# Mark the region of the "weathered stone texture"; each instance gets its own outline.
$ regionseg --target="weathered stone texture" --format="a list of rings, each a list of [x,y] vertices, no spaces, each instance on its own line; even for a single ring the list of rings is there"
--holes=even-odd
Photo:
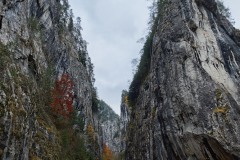
[[[215,0],[165,0],[165,4],[161,7],[162,13],[153,40],[150,71],[144,83],[140,89],[140,94],[132,112],[127,132],[128,132],[126,152],[126,159],[131,160],[147,160],[163,160],[172,159],[193,160],[197,159],[201,160],[210,159],[227,160],[240,159],[240,88],[239,82],[240,70],[239,71],[240,59],[239,30],[235,29],[226,18],[222,17],[218,12]],[[149,88],[144,88],[145,83],[149,85]]]
[[[60,149],[60,138],[54,125],[46,112],[50,112],[50,106],[42,106],[37,102],[35,93],[42,87],[39,83],[39,79],[49,67],[54,70],[53,80],[64,73],[68,73],[73,78],[74,86],[74,106],[84,118],[86,124],[93,124],[92,105],[92,84],[87,63],[85,67],[80,59],[83,52],[87,55],[86,43],[79,34],[73,32],[69,32],[66,27],[61,27],[60,20],[63,16],[60,7],[60,2],[57,0],[0,0],[0,49],[1,53],[0,58],[1,65],[0,86],[0,156],[4,159],[60,159],[59,155]]]

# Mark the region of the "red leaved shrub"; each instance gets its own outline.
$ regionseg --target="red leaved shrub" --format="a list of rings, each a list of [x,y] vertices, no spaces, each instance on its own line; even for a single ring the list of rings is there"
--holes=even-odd
[[[74,98],[73,89],[73,82],[68,74],[63,74],[60,79],[58,79],[55,83],[54,89],[52,91],[52,100],[51,107],[54,114],[62,116],[65,118],[69,118],[70,115],[73,111],[73,96]]]

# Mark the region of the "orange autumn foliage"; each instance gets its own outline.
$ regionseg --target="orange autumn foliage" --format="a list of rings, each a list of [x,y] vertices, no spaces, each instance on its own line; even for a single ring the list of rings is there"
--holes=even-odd
[[[103,160],[113,160],[113,156],[112,152],[109,147],[105,144],[103,146]]]
[[[94,131],[94,129],[92,125],[90,124],[88,124],[87,129],[87,133],[89,137],[93,140],[95,140]]]
[[[67,74],[63,74],[60,79],[55,82],[55,85],[53,90],[52,91],[52,99],[51,107],[54,114],[64,116],[62,117],[68,118],[73,111],[73,83],[69,75]]]

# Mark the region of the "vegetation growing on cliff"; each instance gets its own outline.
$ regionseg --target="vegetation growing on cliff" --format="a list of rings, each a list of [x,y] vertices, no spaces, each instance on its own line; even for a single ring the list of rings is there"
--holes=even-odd
[[[85,91],[89,97],[88,106],[84,106],[91,113],[91,101],[93,105],[92,110],[97,111],[98,103],[97,92],[94,86],[94,80],[93,65],[87,51],[87,42],[82,39],[81,32],[80,18],[75,22],[67,0],[60,0],[43,7],[40,5],[46,5],[44,1],[31,1],[31,8],[27,8],[24,3],[19,4],[21,9],[16,10],[15,6],[12,6],[14,10],[11,14],[14,18],[19,18],[18,15],[22,16],[17,23],[6,16],[5,21],[12,27],[15,32],[6,36],[9,38],[3,39],[5,43],[10,43],[7,46],[0,41],[0,118],[5,119],[10,123],[4,124],[5,120],[0,123],[0,138],[2,145],[0,148],[0,158],[4,155],[8,158],[13,159],[17,159],[24,154],[30,159],[74,159],[85,160],[96,159],[97,154],[100,158],[100,153],[97,139],[94,140],[94,144],[92,144],[87,136],[86,125],[87,125],[86,118],[93,118],[88,115],[73,108],[78,105],[75,100],[81,102],[79,94],[75,96],[77,88],[73,85],[74,78],[72,71],[68,65],[72,58],[76,58],[76,63],[81,67],[85,82],[89,90]],[[42,24],[41,18],[41,10],[45,7],[50,7],[45,11],[52,14],[46,21],[50,21],[51,25]],[[13,155],[10,155],[11,150],[12,144],[8,143],[9,139],[17,146],[13,146],[14,151]],[[29,9],[29,13],[25,15],[21,13],[23,7]],[[51,44],[53,47],[49,49],[47,44],[52,37]],[[26,147],[26,153],[20,153],[23,146]],[[66,56],[62,59],[56,56],[61,54]],[[94,126],[92,123],[93,135],[96,134],[94,130]],[[46,34],[49,30],[51,30],[51,34]],[[22,34],[17,34],[20,29]],[[90,145],[95,145],[93,150]],[[55,11],[55,7],[60,8]],[[50,28],[52,24],[55,28]],[[1,31],[0,33],[9,34]],[[61,78],[56,79],[57,75]],[[82,107],[85,103],[78,106]],[[50,6],[53,4],[57,6]]]
[[[8,46],[5,45],[0,42],[0,74],[6,67],[6,65],[9,61],[10,59],[9,55],[10,57],[10,51],[8,50]]]
[[[103,160],[113,160],[113,154],[109,147],[105,144],[103,146]]]
[[[219,0],[215,1],[217,2],[218,9],[221,15],[225,16],[233,25],[235,23],[234,20],[231,15],[230,9],[227,7],[225,5],[223,1],[224,0]]]
[[[61,145],[62,147],[60,155],[61,155],[61,159],[65,160],[66,159],[70,159],[89,160],[93,160],[94,158],[94,157],[90,151],[88,150],[87,149],[85,138],[83,131],[74,129],[74,128],[71,126],[75,124],[73,120],[72,122],[73,119],[69,119],[69,120],[64,119],[61,123],[61,126],[57,125],[61,128],[58,128],[59,132],[60,130]]]
[[[95,113],[99,112],[98,111],[98,106],[99,102],[97,92],[97,88],[94,88],[93,86],[92,91],[92,111]]]
[[[101,122],[105,122],[109,120],[109,121],[113,121],[119,118],[118,116],[107,103],[102,100],[99,100],[99,104],[98,102],[99,108],[99,112],[98,116],[99,116]]]
[[[153,37],[151,33],[149,36],[148,36],[143,48],[143,53],[141,57],[140,64],[139,62],[138,68],[134,76],[132,83],[130,84],[129,91],[129,96],[128,94],[130,105],[133,106],[134,106],[136,102],[136,100],[139,94],[139,90],[141,85],[144,81],[146,77],[148,74],[150,67],[150,61],[152,49],[152,39]]]
[[[54,88],[52,92],[52,98],[53,100],[51,104],[52,110],[52,111],[54,114],[63,116],[65,118],[69,118],[69,117],[73,111],[73,83],[70,77],[71,76],[67,74],[63,74],[60,78],[61,79],[56,80]]]
[[[151,64],[152,47],[153,43],[153,38],[157,29],[161,16],[162,8],[164,7],[165,1],[166,0],[157,0],[159,1],[154,1],[152,6],[150,9],[150,19],[149,23],[150,27],[150,31],[146,38],[146,40],[142,50],[141,49],[142,54],[141,56],[140,63],[138,64],[136,72],[130,85],[129,90],[128,98],[130,106],[135,106],[137,98],[139,94],[140,87],[143,83],[149,72],[149,71]]]

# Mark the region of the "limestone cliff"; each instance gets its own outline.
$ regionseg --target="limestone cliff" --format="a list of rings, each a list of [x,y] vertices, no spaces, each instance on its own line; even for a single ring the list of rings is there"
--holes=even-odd
[[[0,158],[5,159],[77,159],[84,159],[83,152],[89,151],[93,156],[100,157],[100,151],[101,147],[98,141],[98,134],[96,131],[93,120],[94,96],[95,91],[93,85],[93,70],[91,62],[86,49],[86,43],[81,36],[80,18],[75,24],[69,12],[69,8],[67,0],[1,0],[0,3]],[[73,122],[67,119],[68,123],[62,119],[60,120],[52,113],[50,105],[52,101],[52,89],[56,80],[61,78],[64,74],[70,77],[73,88],[68,94],[73,96],[70,101],[74,107],[76,118]],[[75,129],[73,134],[69,137],[69,130],[72,130],[72,125]],[[87,151],[85,148],[81,148],[85,142],[88,143]],[[74,148],[79,150],[79,155],[74,155]],[[82,130],[86,131],[87,134],[77,134]],[[77,139],[83,139],[81,144],[78,144]],[[73,157],[63,157],[68,155]]]
[[[157,14],[151,35],[149,36],[145,46],[139,69],[135,77],[142,77],[141,81],[135,79],[132,83],[130,87],[129,99],[132,110],[127,130],[126,155],[126,159],[131,160],[147,160],[176,160],[196,159],[201,160],[209,159],[222,160],[229,160],[240,159],[240,78],[240,41],[239,30],[235,29],[227,19],[220,14],[215,0],[160,0],[157,4]],[[148,62],[145,63],[146,57],[150,57]],[[144,69],[143,74],[137,74]]]
[[[118,154],[120,151],[120,119],[118,115],[112,110],[110,106],[106,104],[102,99],[99,103],[98,120],[98,121],[101,126],[101,135],[100,133],[103,143],[105,144],[110,148],[113,153]]]
[[[120,123],[120,131],[121,137],[120,135],[121,142],[120,149],[120,153],[123,155],[126,149],[127,133],[128,124],[130,119],[131,110],[128,104],[128,92],[124,90],[123,89],[121,99],[121,103],[120,110],[121,108]]]

